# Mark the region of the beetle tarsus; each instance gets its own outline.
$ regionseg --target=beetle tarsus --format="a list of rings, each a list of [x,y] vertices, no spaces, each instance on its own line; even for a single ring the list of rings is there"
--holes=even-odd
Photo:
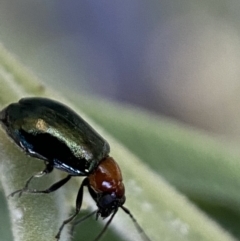
[[[18,190],[17,190],[8,195],[7,198],[15,196],[15,194],[19,193],[19,196],[20,198],[23,192],[23,191],[24,190],[20,189]]]

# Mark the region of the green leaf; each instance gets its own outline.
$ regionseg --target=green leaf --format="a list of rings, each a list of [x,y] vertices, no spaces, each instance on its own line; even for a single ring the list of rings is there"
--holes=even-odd
[[[223,199],[224,203],[232,199],[237,207],[237,193],[233,193],[236,189],[238,181],[237,172],[237,156],[232,153],[224,146],[200,133],[162,119],[142,113],[134,108],[128,110],[118,106],[107,106],[104,110],[99,100],[91,102],[89,97],[81,99],[81,105],[78,106],[79,99],[70,95],[72,104],[38,82],[35,76],[30,73],[0,46],[0,106],[2,107],[25,96],[45,96],[57,99],[72,107],[79,113],[107,139],[111,146],[111,154],[117,161],[121,167],[126,188],[127,206],[153,241],[158,240],[173,240],[210,241],[214,240],[231,241],[235,239],[224,229],[202,212],[190,201],[186,197],[200,197],[204,201],[209,202]],[[74,178],[74,180],[55,193],[47,195],[24,195],[20,198],[16,197],[7,199],[13,239],[20,241],[55,240],[54,237],[62,220],[67,219],[70,206],[74,209],[74,199],[81,182],[81,178]],[[1,173],[0,178],[5,196],[24,185],[26,179],[34,173],[43,169],[43,162],[28,157],[11,142],[4,131],[0,130],[0,145]],[[123,212],[119,210],[111,226],[116,233],[115,240],[140,240],[139,235],[129,217]],[[79,226],[76,240],[92,240],[97,232],[96,223],[89,220],[90,226]],[[31,184],[38,188],[49,185],[60,178],[63,173],[56,170],[53,174],[35,181]],[[112,134],[111,136],[79,111],[81,107]],[[88,210],[97,208],[88,195],[84,196],[85,204]],[[70,240],[65,228],[61,240]],[[103,240],[114,240],[108,233]],[[175,190],[175,186],[184,192],[186,196]],[[164,177],[169,180],[172,185],[165,181]],[[126,147],[119,143],[118,138]]]
[[[203,210],[237,237],[240,238],[240,232],[238,224],[240,220],[240,204],[239,189],[240,177],[238,173],[240,169],[240,153],[227,143],[210,136],[203,132],[176,122],[167,118],[160,117],[132,106],[123,106],[103,101],[98,101],[98,105],[95,106],[96,100],[86,102],[78,96],[72,96],[75,100],[78,99],[78,103],[82,110],[90,116],[129,148],[157,173],[161,175],[179,190],[182,192]]]

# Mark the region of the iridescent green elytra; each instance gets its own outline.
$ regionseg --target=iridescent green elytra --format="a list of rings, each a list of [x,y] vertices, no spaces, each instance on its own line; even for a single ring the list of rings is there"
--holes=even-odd
[[[14,139],[15,142],[30,155],[46,161],[55,168],[61,169],[72,175],[77,175],[84,176],[89,174],[98,164],[104,157],[108,156],[110,149],[108,144],[100,135],[96,133],[94,129],[72,110],[66,106],[56,101],[44,98],[25,98],[16,103],[11,104],[0,112],[0,122],[10,137]]]

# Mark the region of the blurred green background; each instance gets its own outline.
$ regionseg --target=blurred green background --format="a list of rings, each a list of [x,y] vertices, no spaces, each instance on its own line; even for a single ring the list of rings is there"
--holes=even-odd
[[[142,0],[134,1],[115,1],[43,0],[39,1],[23,0],[2,0],[0,6],[0,31],[1,41],[41,78],[47,83],[62,89],[69,89],[77,92],[103,96],[105,98],[134,104],[162,114],[176,118],[187,123],[221,135],[239,140],[239,115],[238,106],[239,100],[240,50],[239,26],[240,18],[240,2],[236,1],[147,1]]]

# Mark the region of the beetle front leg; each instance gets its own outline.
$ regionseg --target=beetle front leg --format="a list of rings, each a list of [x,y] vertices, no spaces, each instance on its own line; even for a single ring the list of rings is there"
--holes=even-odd
[[[57,234],[55,237],[58,241],[60,238],[60,236],[63,229],[65,225],[72,221],[78,214],[80,211],[82,203],[83,196],[84,186],[87,186],[88,184],[88,180],[89,179],[85,178],[82,183],[78,192],[76,200],[76,208],[74,214],[72,215],[67,219],[63,221],[62,225],[61,225]]]
[[[53,171],[53,166],[49,163],[45,163],[45,169],[42,171],[33,175],[26,181],[25,186],[21,189],[15,191],[8,195],[8,197],[12,197],[16,194],[19,193],[19,197],[21,197],[22,193],[25,192],[29,192],[28,188],[29,184],[32,180],[34,178],[38,178],[50,173]]]

